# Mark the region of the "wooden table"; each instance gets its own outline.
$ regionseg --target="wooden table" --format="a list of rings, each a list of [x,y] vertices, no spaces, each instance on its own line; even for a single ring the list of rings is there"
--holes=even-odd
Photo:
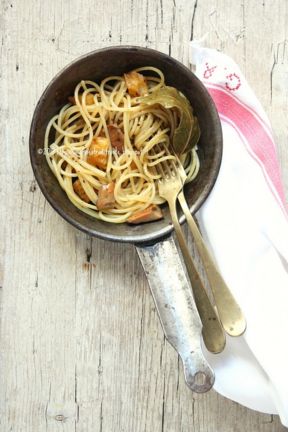
[[[288,64],[287,20],[288,9],[286,0],[209,0],[144,0],[101,1],[83,0],[1,0],[1,55],[0,73],[1,81],[0,127],[1,157],[1,240],[0,244],[1,354],[1,432],[73,432],[186,432],[190,431],[209,432],[279,432],[284,430],[276,416],[258,414],[224,398],[212,391],[205,395],[192,394],[184,384],[181,364],[174,350],[166,343],[142,269],[133,246],[109,243],[88,237],[72,228],[58,216],[46,202],[34,180],[28,156],[28,137],[31,118],[36,102],[50,79],[65,65],[80,55],[97,48],[111,45],[134,44],[156,48],[188,64],[188,45],[191,38],[199,38],[206,34],[207,45],[223,50],[238,62],[265,108],[272,122],[282,168],[288,164],[287,136]],[[283,171],[284,184],[288,192],[288,171]]]

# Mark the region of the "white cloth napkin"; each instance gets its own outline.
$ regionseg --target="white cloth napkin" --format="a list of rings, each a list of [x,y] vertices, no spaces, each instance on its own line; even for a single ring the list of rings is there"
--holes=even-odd
[[[205,353],[216,374],[215,388],[219,393],[250,408],[272,414],[279,414],[283,424],[288,426],[288,252],[288,223],[286,206],[277,158],[269,121],[260,104],[235,62],[227,56],[215,50],[203,48],[196,42],[191,42],[191,63],[197,76],[204,84],[215,102],[222,123],[224,143],[223,159],[218,179],[213,190],[198,214],[201,228],[205,238],[227,283],[241,307],[247,320],[247,329],[243,337],[237,338],[228,337],[226,349],[219,355]]]

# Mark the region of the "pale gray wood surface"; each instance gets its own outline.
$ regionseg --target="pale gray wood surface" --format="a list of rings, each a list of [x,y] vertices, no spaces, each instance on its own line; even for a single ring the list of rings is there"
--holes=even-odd
[[[222,397],[212,391],[205,395],[192,394],[184,384],[181,365],[174,350],[166,344],[140,263],[133,247],[91,239],[75,230],[61,219],[45,201],[34,181],[28,154],[28,136],[31,117],[37,100],[50,79],[65,65],[76,57],[93,49],[114,44],[135,44],[156,48],[188,64],[188,43],[191,37],[199,38],[208,32],[207,45],[224,50],[239,63],[271,119],[281,161],[285,186],[288,191],[287,111],[288,48],[287,19],[287,0],[212,0],[208,1],[162,0],[111,0],[107,2],[87,0],[2,0],[0,21],[1,43],[0,81],[1,203],[0,279],[1,323],[0,432],[58,432],[121,432],[211,432],[277,432],[285,431],[277,417],[256,413]]]

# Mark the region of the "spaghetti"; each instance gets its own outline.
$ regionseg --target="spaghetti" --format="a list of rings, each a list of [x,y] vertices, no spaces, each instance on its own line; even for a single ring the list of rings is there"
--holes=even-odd
[[[69,98],[69,102],[50,121],[46,129],[44,149],[48,164],[71,202],[80,210],[97,219],[113,223],[122,223],[128,221],[133,215],[164,203],[158,192],[157,185],[157,165],[165,159],[174,159],[174,154],[167,154],[161,147],[164,143],[167,149],[171,144],[174,133],[179,123],[179,111],[175,108],[167,109],[158,104],[152,105],[145,105],[145,95],[149,95],[166,86],[163,73],[154,67],[143,67],[122,76],[111,76],[106,78],[99,84],[92,81],[84,80],[77,85],[73,97]],[[195,147],[179,157],[187,175],[187,181],[193,180],[199,171],[199,161]]]

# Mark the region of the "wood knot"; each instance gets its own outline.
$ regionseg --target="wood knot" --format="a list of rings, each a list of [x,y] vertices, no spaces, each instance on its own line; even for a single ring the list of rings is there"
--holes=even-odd
[[[36,185],[36,181],[34,180],[32,180],[30,186],[29,190],[31,190],[29,191],[33,193],[35,192],[37,188]]]
[[[82,265],[83,269],[87,271],[91,270],[89,269],[91,268],[95,268],[96,266],[96,264],[94,263],[88,262],[84,262]]]

